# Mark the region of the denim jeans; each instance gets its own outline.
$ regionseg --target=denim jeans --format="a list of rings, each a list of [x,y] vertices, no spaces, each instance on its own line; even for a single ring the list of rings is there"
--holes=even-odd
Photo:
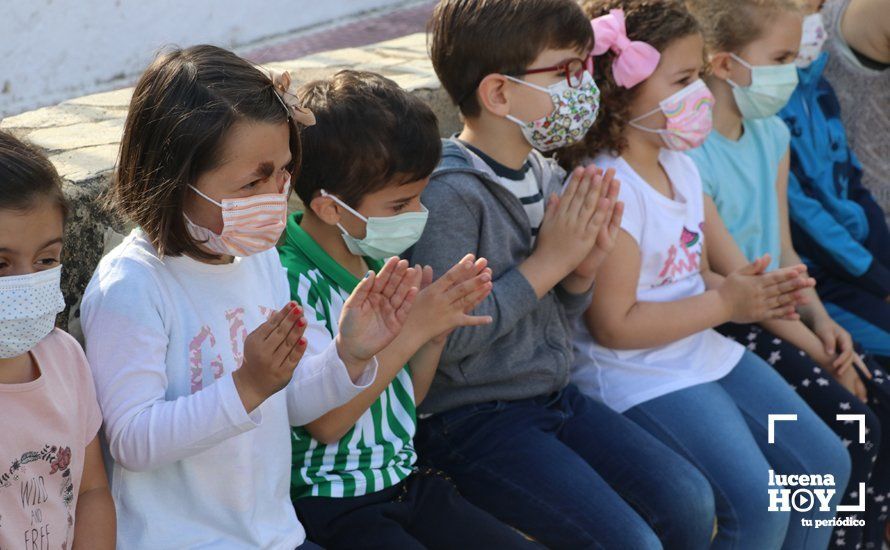
[[[715,382],[700,384],[653,399],[626,411],[626,415],[693,463],[709,480],[713,489],[719,530],[712,549],[776,549],[801,550],[826,548],[832,533],[831,527],[803,527],[801,519],[831,519],[850,477],[851,463],[848,452],[837,436],[789,386],[773,368],[751,352],[746,352],[736,367],[725,377]],[[769,469],[781,474],[833,474],[837,491],[831,501],[831,512],[817,512],[818,506],[806,513],[769,511]],[[797,422],[775,422],[775,443],[768,444],[768,414],[797,414]]]
[[[353,549],[400,550],[541,550],[540,546],[530,541],[491,515],[468,502],[459,495],[454,485],[440,473],[429,470],[413,473],[400,483],[380,491],[356,497],[303,497],[294,501],[295,509],[310,538],[327,550]]]
[[[420,457],[452,476],[464,498],[551,548],[653,549],[662,547],[689,550],[708,548],[715,518],[713,497],[709,483],[690,463],[628,419],[580,393],[573,384],[558,393],[519,401],[473,404],[441,413],[421,422],[416,440]]]

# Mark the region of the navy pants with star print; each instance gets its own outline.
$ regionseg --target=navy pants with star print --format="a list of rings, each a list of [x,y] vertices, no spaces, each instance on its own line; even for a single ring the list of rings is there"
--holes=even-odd
[[[868,390],[869,402],[866,406],[798,348],[756,325],[727,324],[716,328],[721,333],[737,341],[769,363],[795,390],[824,422],[833,429],[847,447],[851,455],[852,473],[841,504],[859,504],[859,482],[866,483],[866,510],[864,514],[838,514],[839,519],[851,515],[865,520],[865,527],[837,527],[833,535],[831,548],[881,549],[890,502],[890,379],[875,361],[865,360],[873,374],[873,381],[863,380]],[[859,444],[858,424],[852,421],[837,421],[836,414],[864,414],[866,421],[866,442]]]

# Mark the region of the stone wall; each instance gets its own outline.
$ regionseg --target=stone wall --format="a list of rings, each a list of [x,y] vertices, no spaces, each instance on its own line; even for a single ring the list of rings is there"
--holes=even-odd
[[[67,328],[70,322],[75,325],[75,308],[102,254],[119,241],[129,227],[115,221],[103,210],[101,201],[114,168],[132,88],[71,99],[60,104],[3,119],[0,128],[42,148],[57,168],[64,181],[64,189],[73,209],[66,236],[62,287],[68,308],[60,319],[60,325]],[[271,63],[269,67],[290,71],[299,82],[320,78],[346,68],[360,69],[381,73],[426,101],[438,115],[442,135],[449,135],[458,129],[459,123],[456,110],[437,80],[427,55],[425,34],[419,33],[363,47],[329,51],[290,61]],[[290,207],[298,209],[299,203],[294,198]]]

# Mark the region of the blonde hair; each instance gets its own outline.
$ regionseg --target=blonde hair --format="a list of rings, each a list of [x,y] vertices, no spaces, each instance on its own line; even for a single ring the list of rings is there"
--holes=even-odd
[[[736,52],[760,37],[768,20],[774,15],[781,12],[802,12],[801,0],[686,0],[687,8],[699,21],[707,49],[711,52]]]

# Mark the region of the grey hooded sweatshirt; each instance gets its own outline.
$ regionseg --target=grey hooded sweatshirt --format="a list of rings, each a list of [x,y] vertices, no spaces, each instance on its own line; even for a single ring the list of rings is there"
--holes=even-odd
[[[579,295],[567,293],[559,285],[538,301],[533,288],[517,267],[532,253],[530,224],[520,200],[501,184],[492,169],[480,158],[454,138],[443,140],[442,158],[421,198],[430,213],[422,238],[405,254],[412,262],[431,266],[438,278],[468,253],[487,258],[493,273],[493,291],[474,311],[475,315],[491,315],[494,321],[487,326],[458,328],[450,335],[432,386],[420,409],[421,413],[437,413],[465,405],[500,400],[517,400],[548,394],[562,389],[568,384],[572,359],[572,332],[569,319],[581,314],[590,303],[590,292]],[[533,151],[528,159],[544,196],[560,192],[566,173],[552,161]]]

